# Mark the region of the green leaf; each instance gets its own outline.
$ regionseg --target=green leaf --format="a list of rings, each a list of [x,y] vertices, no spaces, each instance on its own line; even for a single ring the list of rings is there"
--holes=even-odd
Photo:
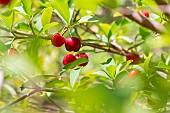
[[[115,8],[117,5],[122,4],[124,3],[121,3],[126,1],[124,0],[118,0],[120,1],[114,0],[102,0],[101,5],[106,7],[106,6],[111,8]]]
[[[110,37],[113,36],[111,35],[115,33],[118,27],[118,25],[114,22],[111,26],[108,33],[108,39],[110,42]]]
[[[102,68],[104,65],[104,67],[111,65],[115,65],[115,63],[114,59],[110,58],[105,62],[101,63]],[[106,68],[103,69],[105,70]]]
[[[23,23],[18,23],[16,27],[14,28],[20,30],[29,31],[30,29],[30,25],[29,27],[28,23],[27,23],[21,22]]]
[[[150,69],[149,64],[153,55],[154,54],[150,54],[146,59],[144,63],[144,69],[147,73]]]
[[[57,14],[62,20],[66,25],[69,25],[70,15],[68,4],[68,0],[52,0],[51,4],[54,9],[57,9],[53,12],[57,13]]]
[[[13,25],[14,19],[14,11],[10,11],[3,14],[0,14],[0,18],[2,18],[3,22],[4,22],[7,28],[11,30]]]
[[[59,24],[57,23],[59,22],[53,22],[45,25],[44,26],[41,32],[44,32],[49,29]]]
[[[10,4],[9,5],[7,10],[10,11],[8,10],[13,10],[14,7],[18,1],[19,0],[11,0]]]
[[[168,65],[170,61],[170,56],[169,54],[166,60],[165,64]]]
[[[50,23],[52,14],[52,7],[47,7],[49,8],[45,8],[42,14],[41,21],[43,26]]]
[[[48,82],[45,86],[45,87],[50,88],[55,88],[53,87],[58,86],[62,87],[66,85],[66,83],[64,81],[60,80],[55,80]]]
[[[160,62],[157,67],[159,68],[170,69],[170,66],[169,66],[162,62]]]
[[[8,49],[6,45],[0,40],[0,52],[4,52],[3,53],[7,52]]]
[[[116,76],[122,71],[126,70],[129,65],[132,61],[130,60],[119,64],[116,69],[116,75],[114,76]]]
[[[82,9],[86,9],[84,10],[88,9],[86,10],[92,10],[93,11],[97,10],[97,7],[102,0],[75,0],[76,6],[77,8]]]
[[[151,33],[151,31],[145,28],[141,27],[139,29],[140,36],[141,35],[143,40],[147,39],[150,35]]]
[[[26,13],[26,14],[30,15],[31,13],[32,4],[32,0],[21,0],[23,7],[23,8]]]
[[[90,75],[95,75],[104,77],[110,79],[109,75],[108,75],[103,71],[97,71],[95,72],[94,72]]]
[[[115,81],[117,85],[122,78],[127,76],[128,74],[128,72],[127,71],[123,71],[121,72],[116,76]]]
[[[80,64],[88,62],[88,59],[84,58],[81,58],[74,61],[75,62],[70,63],[63,67],[61,73],[60,71],[60,76],[66,71],[69,69],[74,68],[76,66],[80,65]]]
[[[124,61],[126,62],[121,63],[122,65],[119,71],[123,71],[127,69],[128,65],[129,66],[132,61],[130,60],[128,61]]]
[[[109,65],[111,66],[106,67],[106,70],[110,77],[113,78],[114,78],[115,73],[116,71],[117,65],[113,66],[114,65]]]
[[[81,23],[92,22],[98,22],[98,20],[92,16],[90,15],[88,15],[83,17],[77,22]]]
[[[71,20],[75,18],[74,17],[75,5],[74,0],[69,0],[68,3],[69,7],[70,17],[69,22],[73,21]]]
[[[149,56],[150,50],[150,45],[147,43],[143,43],[142,46],[142,48],[146,56]]]
[[[71,71],[70,74],[70,83],[72,87],[73,89],[75,85],[75,84],[78,79],[80,71],[80,68],[78,68],[76,69]]]
[[[157,6],[156,2],[154,1],[156,0],[148,0],[150,1],[146,0],[142,0],[142,3],[149,6]]]
[[[108,36],[110,29],[110,25],[108,24],[100,24],[100,28],[104,33],[106,37]]]

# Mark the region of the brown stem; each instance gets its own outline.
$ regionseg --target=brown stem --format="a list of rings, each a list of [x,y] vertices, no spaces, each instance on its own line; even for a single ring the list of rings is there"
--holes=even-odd
[[[85,33],[88,32],[92,34],[98,39],[100,38],[100,37],[96,35],[98,34],[93,31],[87,26],[80,25],[79,27],[84,30],[85,30]]]
[[[166,0],[155,0],[155,2],[159,5],[168,4],[164,1]]]
[[[163,27],[165,26],[163,26],[159,23],[155,21],[147,19],[147,18],[143,16],[139,13],[133,11],[127,8],[121,8],[120,7],[119,12],[130,19],[143,26],[149,29],[158,33],[166,33],[167,32],[165,28]]]
[[[76,22],[77,17],[79,14],[80,10],[81,9],[77,10],[74,17],[73,22]]]
[[[89,43],[82,41],[82,45],[85,46],[87,46],[92,47],[97,49],[104,50],[106,52],[117,54],[126,56],[124,55],[126,54],[122,53],[122,51],[118,51],[112,50],[109,48],[110,49],[102,48],[104,47],[100,44],[93,43]]]
[[[169,18],[170,18],[170,5],[159,5],[160,10]]]

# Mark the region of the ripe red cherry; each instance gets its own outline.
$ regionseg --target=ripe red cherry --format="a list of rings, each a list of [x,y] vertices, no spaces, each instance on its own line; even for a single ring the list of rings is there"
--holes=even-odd
[[[79,51],[79,50],[81,46],[81,42],[79,38],[73,37],[69,37],[71,38],[66,38],[65,41],[65,46],[67,51],[72,51],[76,52]]]
[[[128,75],[129,78],[134,78],[132,77],[137,76],[139,71],[137,70],[133,70],[129,72]]]
[[[149,17],[149,13],[146,11],[141,11],[141,14],[145,16],[145,17]]]
[[[85,53],[81,53],[76,55],[76,59],[83,58],[84,58],[88,59],[88,55]],[[78,66],[85,66],[89,63],[87,62],[85,63],[83,63]]]
[[[51,40],[52,44],[57,47],[61,47],[65,42],[65,41],[64,37],[59,34],[60,33],[56,33],[52,36]]]
[[[131,60],[132,60],[132,63],[130,64],[135,64],[139,63],[140,59],[139,55],[138,54],[130,53],[126,55],[126,61]]]
[[[8,5],[9,4],[11,0],[0,0],[0,4],[4,5]]]
[[[66,65],[70,63],[75,61],[76,59],[76,57],[72,54],[68,54],[64,57],[63,61],[63,65]]]

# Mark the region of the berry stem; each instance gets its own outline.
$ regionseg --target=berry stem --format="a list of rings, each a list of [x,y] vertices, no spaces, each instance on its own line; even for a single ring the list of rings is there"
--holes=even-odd
[[[62,31],[61,35],[63,36],[68,30],[69,28],[66,26],[65,26]]]

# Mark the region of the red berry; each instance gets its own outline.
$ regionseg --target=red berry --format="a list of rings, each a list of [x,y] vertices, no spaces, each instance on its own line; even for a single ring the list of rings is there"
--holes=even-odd
[[[141,14],[142,14],[146,17],[149,17],[149,13],[146,11],[142,11]]]
[[[84,58],[88,59],[88,55],[85,53],[81,53],[76,55],[76,59],[83,58]],[[85,63],[83,63],[78,66],[85,66],[89,63],[87,62]]]
[[[8,54],[11,55],[17,55],[18,53],[16,49],[12,48],[11,47],[8,51]]]
[[[126,55],[126,60],[129,61],[127,60],[132,60],[132,63],[130,64],[135,64],[139,63],[140,59],[139,55],[138,54],[130,53]]]
[[[134,76],[138,75],[138,70],[133,70],[129,72],[128,75],[129,78],[133,78]]]
[[[57,47],[61,47],[65,42],[65,41],[64,37],[59,34],[60,33],[56,33],[52,36],[51,40],[52,44]]]
[[[0,4],[4,5],[8,5],[9,4],[11,0],[0,0]]]
[[[79,38],[73,37],[69,37],[71,38],[66,38],[65,41],[65,46],[67,51],[72,51],[76,52],[79,51],[79,50],[81,46],[81,42]]]
[[[68,54],[64,57],[63,61],[63,65],[66,65],[70,63],[75,61],[76,59],[76,57],[72,54]]]

